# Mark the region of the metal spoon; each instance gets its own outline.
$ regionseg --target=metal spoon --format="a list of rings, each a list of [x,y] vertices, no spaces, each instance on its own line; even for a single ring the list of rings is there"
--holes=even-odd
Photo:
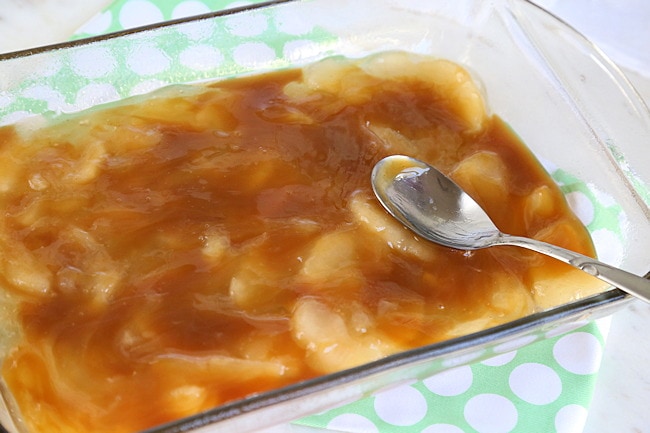
[[[556,258],[644,300],[650,303],[650,280],[635,275],[586,256],[540,241],[523,237],[510,235],[500,232],[482,208],[453,181],[426,163],[406,156],[394,155],[383,159],[375,165],[371,177],[373,189],[380,202],[390,214],[421,237],[448,247],[464,250],[472,250],[501,245],[513,245],[529,249]]]

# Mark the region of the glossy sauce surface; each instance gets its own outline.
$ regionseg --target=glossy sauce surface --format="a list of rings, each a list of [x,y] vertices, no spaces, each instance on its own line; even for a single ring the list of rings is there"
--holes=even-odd
[[[0,203],[5,212],[0,220],[0,283],[15,301],[21,337],[6,351],[2,375],[31,432],[133,432],[260,392],[371,361],[383,356],[489,327],[577,297],[598,288],[575,271],[541,256],[506,247],[468,253],[435,246],[412,235],[383,211],[372,195],[369,172],[379,159],[393,153],[408,154],[438,166],[475,197],[503,231],[543,239],[585,254],[594,255],[588,235],[546,172],[502,120],[487,113],[480,93],[465,70],[449,62],[399,53],[387,53],[356,61],[329,59],[301,70],[286,71],[199,87],[176,87],[81,116],[75,115],[35,131],[11,127],[0,129]]]

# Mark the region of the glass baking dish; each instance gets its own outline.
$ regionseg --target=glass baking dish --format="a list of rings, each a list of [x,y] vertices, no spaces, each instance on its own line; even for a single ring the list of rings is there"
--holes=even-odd
[[[650,269],[650,253],[645,245],[650,237],[649,210],[650,163],[645,143],[650,137],[650,115],[643,103],[616,66],[583,37],[562,22],[525,0],[462,1],[370,0],[290,0],[260,4],[49,47],[0,55],[0,124],[10,124],[26,118],[31,122],[60,113],[73,112],[149,91],[166,85],[225,79],[258,72],[303,65],[333,55],[360,57],[376,52],[398,49],[450,59],[468,68],[483,87],[490,109],[506,120],[560,183],[579,181],[603,206],[616,208],[618,223],[613,232],[604,233],[597,223],[589,227],[602,260],[642,275]],[[627,303],[630,298],[615,288],[599,295],[569,303],[491,329],[395,355],[362,366],[246,398],[149,431],[159,433],[183,432],[252,431],[282,423],[360,398],[378,390],[502,353],[577,327],[589,320],[609,314]],[[0,422],[11,432],[20,432],[20,419],[5,392]]]

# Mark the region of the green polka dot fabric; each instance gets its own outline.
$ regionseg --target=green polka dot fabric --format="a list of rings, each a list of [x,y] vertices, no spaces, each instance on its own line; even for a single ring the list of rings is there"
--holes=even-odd
[[[533,345],[510,351],[475,364],[456,367],[420,381],[398,387],[348,405],[300,420],[300,423],[341,432],[374,433],[382,432],[463,433],[549,432],[572,433],[581,431],[587,416],[588,404],[603,348],[603,338],[596,325],[591,324],[578,330],[538,342]]]
[[[153,1],[145,0],[118,0],[77,32],[73,37],[75,39],[118,31],[169,20],[182,18],[261,2],[257,1],[209,0],[162,1],[158,0]],[[256,22],[251,25],[239,23],[239,30],[236,22],[233,26],[233,33],[243,33],[255,37],[266,29],[267,23]]]
[[[402,385],[349,404],[295,421],[299,424],[348,433],[404,432],[431,433],[523,433],[537,432],[580,433],[584,426],[604,346],[607,325],[606,321],[587,325],[560,335],[550,335],[530,345],[507,347],[496,356],[481,362],[455,367],[424,380]],[[297,47],[306,40],[325,40],[331,36],[316,28],[305,27],[296,16],[274,16],[259,12],[245,22],[236,17],[226,21],[225,28],[215,29],[213,23],[170,31],[154,43],[145,38],[113,39],[102,47],[90,46],[72,50],[67,58],[55,60],[43,58],[33,72],[14,85],[19,88],[10,95],[0,92],[0,123],[10,123],[34,113],[72,111],[127,96],[143,93],[174,81],[187,81],[215,78],[215,69],[221,78],[244,72],[262,63],[274,67],[286,66],[282,54],[288,47]],[[78,39],[154,23],[252,3],[223,0],[117,0],[78,31],[73,38]],[[589,229],[598,245],[607,245],[606,249],[597,253],[608,263],[620,263],[623,253],[622,227],[626,223],[623,212],[613,199],[593,191],[570,174],[546,164],[549,171],[562,188],[574,210]]]
[[[92,44],[73,48],[64,52],[40,53],[18,74],[0,62],[0,74],[3,78],[0,88],[0,125],[12,123],[35,114],[48,115],[59,112],[73,112],[96,105],[148,92],[169,84],[230,77],[255,70],[286,67],[292,65],[286,53],[299,51],[305,41],[325,42],[332,37],[321,29],[306,25],[293,14],[272,13],[268,9],[250,13],[247,20],[234,16],[217,23],[209,19],[196,25],[161,29],[154,35],[140,34],[108,39],[99,45]],[[166,1],[124,0],[116,3],[93,19],[72,37],[77,39],[201,13],[209,12],[214,9],[241,6],[247,3],[223,1]]]

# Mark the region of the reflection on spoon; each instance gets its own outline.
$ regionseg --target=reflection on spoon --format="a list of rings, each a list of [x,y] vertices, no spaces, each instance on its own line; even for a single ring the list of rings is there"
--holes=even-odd
[[[501,233],[482,208],[466,193],[457,184],[433,167],[421,161],[406,156],[394,155],[383,159],[375,165],[371,177],[373,189],[380,202],[390,214],[421,237],[448,247],[463,250],[474,250],[499,245],[511,245],[526,248],[553,257],[577,268],[645,301],[650,303],[650,280],[638,276],[588,257],[554,245],[528,238]]]

